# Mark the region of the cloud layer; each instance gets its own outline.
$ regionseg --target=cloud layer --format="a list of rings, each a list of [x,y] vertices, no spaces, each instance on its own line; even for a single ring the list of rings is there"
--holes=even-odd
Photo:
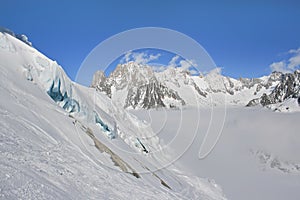
[[[290,73],[294,71],[300,67],[300,48],[296,49],[292,49],[288,51],[289,58],[288,60],[284,60],[279,62],[275,62],[270,65],[270,69],[273,71],[277,71],[285,73]]]

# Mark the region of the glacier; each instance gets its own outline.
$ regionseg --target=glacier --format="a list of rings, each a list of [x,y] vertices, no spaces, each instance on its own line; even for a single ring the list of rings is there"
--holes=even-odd
[[[158,154],[152,153],[160,149],[163,143],[148,125],[112,102],[108,97],[95,91],[95,89],[82,86],[71,81],[60,66],[32,47],[10,34],[0,31],[0,128],[0,179],[0,199],[140,199],[203,199],[207,200],[220,199],[226,199],[221,188],[210,179],[197,177],[179,171],[175,165],[165,168],[162,164],[168,162],[168,153],[160,150]],[[145,153],[145,147],[149,152]],[[141,145],[136,145],[138,141]]]

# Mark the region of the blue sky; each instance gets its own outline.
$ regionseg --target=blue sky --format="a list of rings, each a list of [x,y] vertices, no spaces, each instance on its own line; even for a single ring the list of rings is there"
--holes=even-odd
[[[1,2],[0,25],[8,28],[17,33],[25,33],[30,39],[35,47],[52,59],[57,60],[59,64],[63,66],[69,76],[74,80],[79,67],[90,51],[102,41],[113,35],[126,30],[141,27],[162,27],[177,30],[193,38],[205,48],[217,65],[223,69],[223,74],[235,77],[255,77],[271,73],[270,65],[275,63],[275,68],[288,67],[292,56],[298,55],[296,51],[300,46],[300,11],[300,1],[287,0],[283,1],[191,1],[173,1],[169,0],[159,1],[154,0],[150,1],[100,1],[92,0],[88,1],[48,0],[41,1],[35,0],[19,1],[11,0]]]

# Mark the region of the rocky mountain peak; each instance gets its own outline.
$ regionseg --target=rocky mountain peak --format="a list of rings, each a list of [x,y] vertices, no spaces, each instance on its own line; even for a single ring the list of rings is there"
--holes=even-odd
[[[269,80],[280,80],[279,84],[277,84],[275,88],[271,91],[270,95],[265,93],[259,98],[251,100],[247,105],[252,106],[260,104],[263,106],[268,106],[266,105],[281,103],[286,100],[292,98],[296,99],[299,98],[300,94],[300,71],[298,70],[297,70],[293,73],[289,73],[283,74],[279,72],[272,73],[270,76]]]
[[[126,108],[143,108],[147,109],[161,107],[177,107],[185,104],[184,100],[179,96],[177,92],[167,87],[163,82],[159,81],[151,66],[144,65],[133,62],[122,64],[117,65],[116,69],[106,78],[103,72],[96,72],[93,78],[92,84],[91,86],[95,88],[99,91],[106,93],[109,97],[116,101]],[[165,103],[165,99],[171,100],[172,98],[172,102]]]

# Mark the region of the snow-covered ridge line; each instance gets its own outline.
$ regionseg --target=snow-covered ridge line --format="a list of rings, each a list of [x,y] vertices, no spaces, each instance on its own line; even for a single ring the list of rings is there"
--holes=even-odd
[[[107,78],[103,71],[97,71],[94,75],[91,87],[95,88],[99,91],[107,95],[115,103],[125,108],[134,109],[150,109],[162,107],[171,108],[176,108],[184,106],[197,106],[204,107],[229,105],[230,106],[250,106],[259,104],[260,99],[265,95],[271,94],[273,91],[278,90],[276,93],[284,92],[285,86],[278,87],[289,76],[289,85],[296,84],[295,89],[290,89],[287,99],[290,98],[299,98],[298,78],[292,78],[297,75],[284,74],[280,72],[274,72],[267,76],[252,79],[246,78],[235,79],[221,75],[221,70],[217,68],[205,75],[193,76],[180,68],[168,68],[161,72],[155,72],[151,66],[143,65],[132,62],[123,64],[119,64],[113,72]],[[272,104],[277,102],[270,101]],[[262,106],[266,106],[263,102]]]

